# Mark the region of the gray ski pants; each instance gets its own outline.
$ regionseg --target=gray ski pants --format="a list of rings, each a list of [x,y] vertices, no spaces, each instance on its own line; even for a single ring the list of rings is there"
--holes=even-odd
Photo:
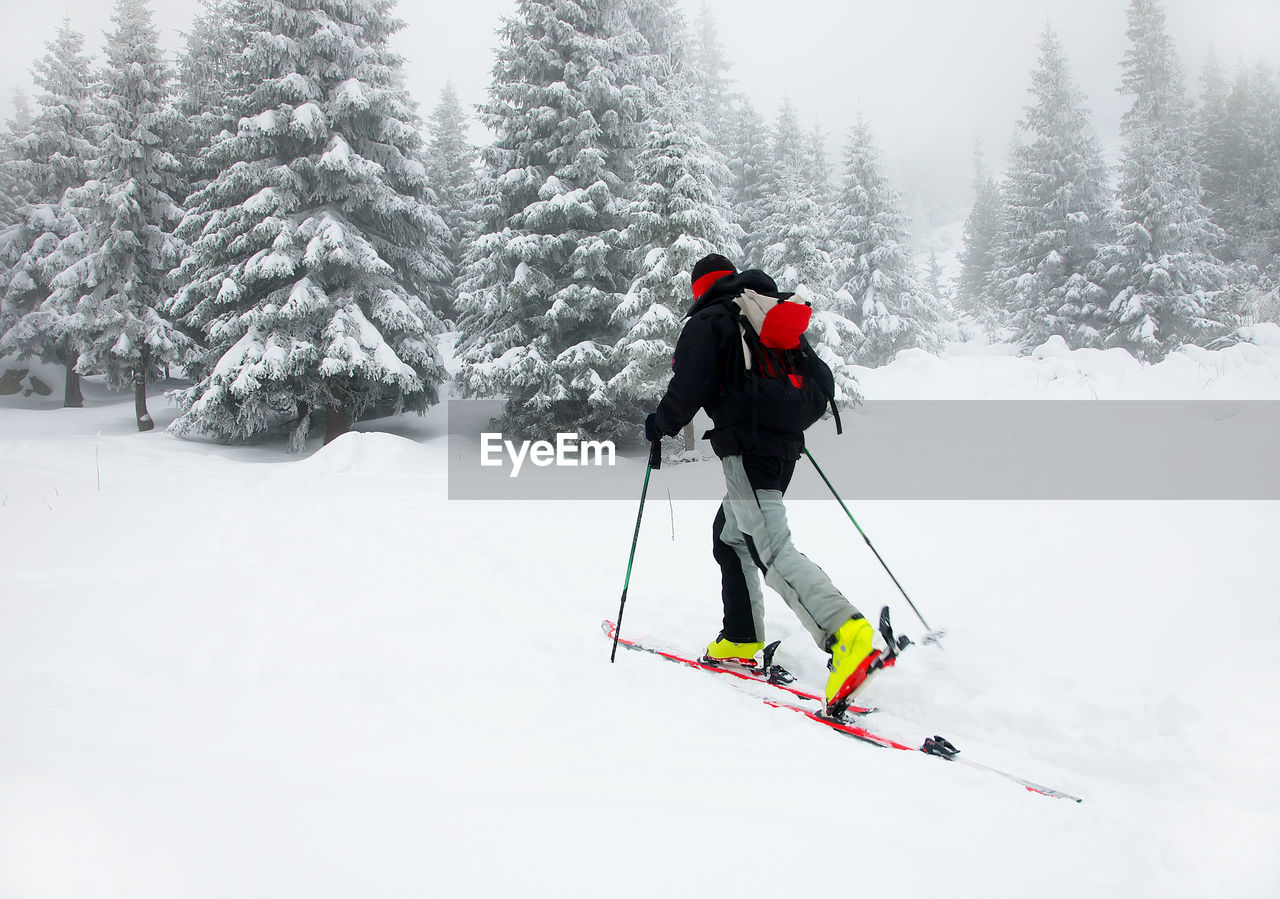
[[[736,553],[743,571],[757,641],[764,641],[763,597],[757,571],[763,572],[765,584],[777,592],[796,615],[819,647],[825,651],[828,639],[846,620],[861,614],[840,592],[821,568],[795,548],[787,520],[782,491],[777,489],[753,489],[741,456],[728,456],[721,461],[728,491],[722,505],[725,523],[716,537]]]

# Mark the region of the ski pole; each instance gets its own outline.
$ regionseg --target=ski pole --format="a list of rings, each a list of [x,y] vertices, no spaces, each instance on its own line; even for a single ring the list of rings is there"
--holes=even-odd
[[[612,664],[615,660],[632,568],[639,536],[641,523],[651,472],[661,467],[661,442],[660,438],[651,442],[649,458],[644,480],[634,533],[632,542],[615,630],[615,635],[610,660]]]
[[[945,632],[932,630],[898,580],[874,546],[869,538],[817,462],[807,447],[803,450],[820,476],[875,556],[922,623],[928,633],[922,642],[929,643],[937,643]]]

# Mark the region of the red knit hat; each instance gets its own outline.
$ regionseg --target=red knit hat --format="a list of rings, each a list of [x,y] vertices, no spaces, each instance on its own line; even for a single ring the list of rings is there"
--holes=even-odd
[[[695,299],[700,298],[717,281],[721,278],[736,273],[736,268],[732,262],[722,255],[713,253],[704,257],[695,264],[691,273],[692,292]]]

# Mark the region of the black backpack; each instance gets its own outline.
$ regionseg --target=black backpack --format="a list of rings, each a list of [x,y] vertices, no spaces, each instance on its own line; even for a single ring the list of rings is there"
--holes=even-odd
[[[768,429],[801,433],[831,409],[838,434],[842,433],[842,424],[834,396],[834,375],[804,337],[812,314],[812,305],[790,293],[767,295],[748,289],[725,301],[738,322],[742,342],[745,385],[751,399],[752,432],[753,438],[762,424]]]

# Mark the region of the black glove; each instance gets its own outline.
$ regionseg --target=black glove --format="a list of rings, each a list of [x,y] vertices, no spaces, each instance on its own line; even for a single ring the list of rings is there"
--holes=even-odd
[[[664,435],[657,429],[656,418],[656,413],[651,413],[646,417],[644,425],[646,441],[651,443],[659,439]]]

